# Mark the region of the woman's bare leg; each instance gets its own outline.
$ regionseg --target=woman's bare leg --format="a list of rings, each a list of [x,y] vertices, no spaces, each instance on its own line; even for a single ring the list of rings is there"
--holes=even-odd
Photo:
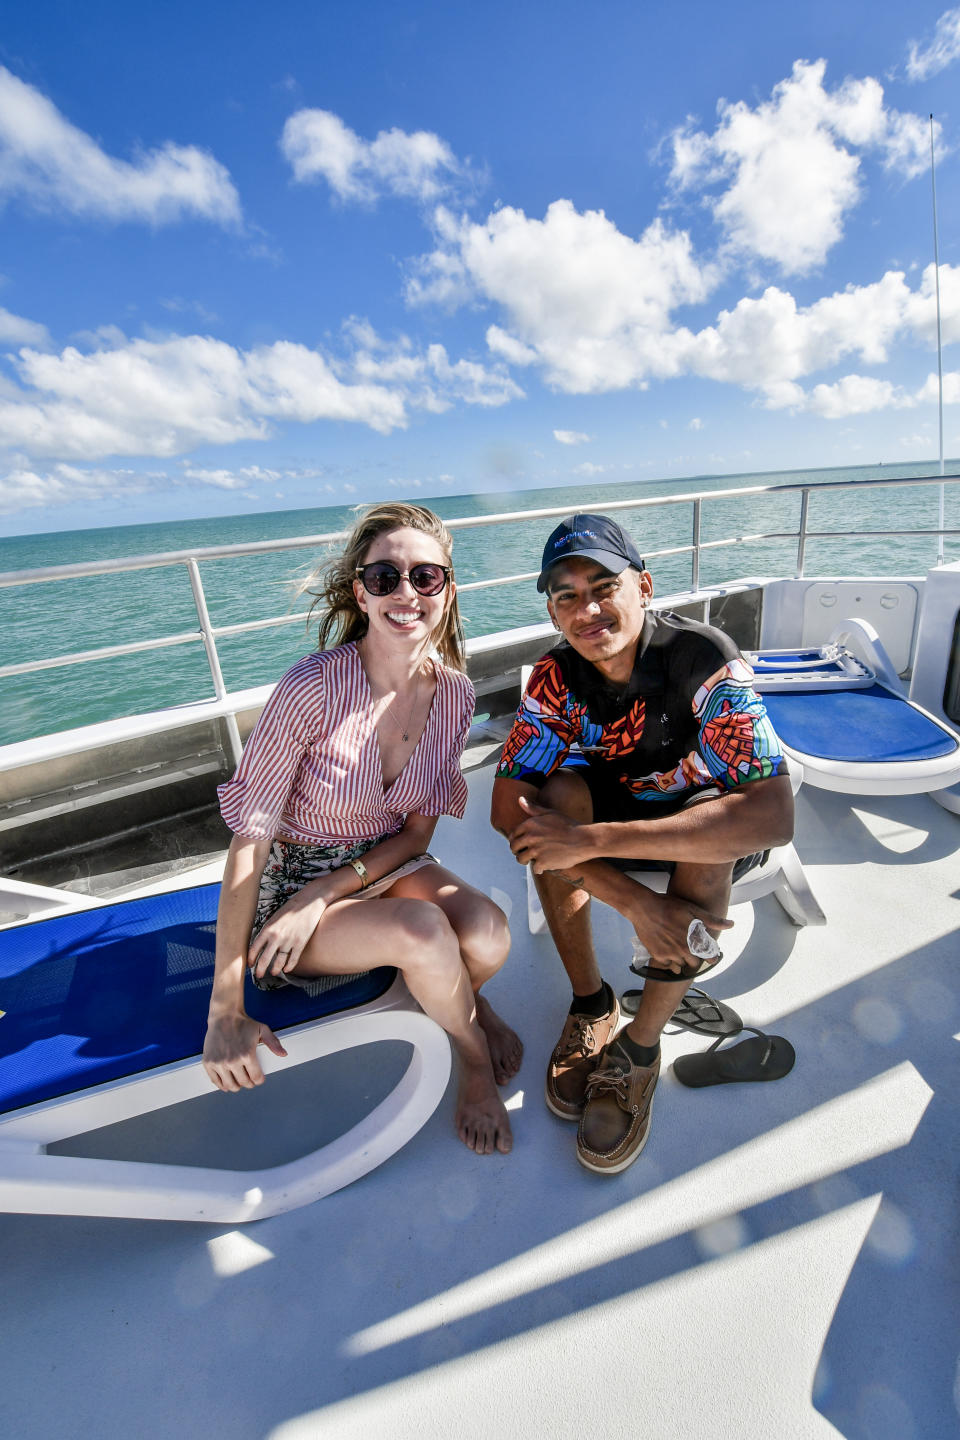
[[[509,953],[510,935],[506,916],[490,898],[443,867],[432,863],[423,867],[396,883],[389,891],[390,896],[402,896],[429,901],[442,910],[456,934],[462,960],[467,970],[476,999],[477,1019],[487,1038],[494,1075],[499,1086],[507,1084],[519,1070],[523,1053],[522,1043],[516,1033],[494,1010],[479,990],[501,968]]]
[[[458,1056],[461,1073],[455,1126],[464,1143],[479,1154],[512,1149],[511,1125],[496,1088],[486,1036],[478,1024],[471,981],[461,957],[458,939],[444,913],[437,905],[415,898],[391,896],[381,898],[338,902],[325,911],[295,970],[299,976],[356,973],[385,962],[398,966],[409,989],[426,1014],[443,1027],[450,1036]]]

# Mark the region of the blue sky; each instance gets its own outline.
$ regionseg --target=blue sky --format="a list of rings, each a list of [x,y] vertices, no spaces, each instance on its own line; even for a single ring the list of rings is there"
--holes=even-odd
[[[0,534],[409,496],[786,468],[936,459],[938,442],[928,119],[936,114],[947,456],[960,452],[960,195],[956,178],[960,123],[951,106],[960,73],[960,8],[886,3],[618,3],[352,4],[194,0],[147,7],[96,0],[36,0],[8,11],[0,43]]]

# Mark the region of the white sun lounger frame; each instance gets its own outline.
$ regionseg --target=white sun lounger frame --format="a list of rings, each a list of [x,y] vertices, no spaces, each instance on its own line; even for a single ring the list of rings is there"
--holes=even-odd
[[[416,1007],[399,974],[386,994],[363,1006],[280,1030],[288,1058],[282,1059],[261,1047],[258,1055],[266,1075],[343,1050],[379,1041],[405,1041],[414,1047],[409,1065],[393,1091],[364,1118],[339,1138],[288,1163],[258,1170],[238,1171],[160,1163],[84,1158],[46,1153],[49,1144],[211,1093],[211,1086],[199,1055],[0,1115],[0,1211],[241,1224],[291,1210],[326,1196],[366,1174],[399,1150],[429,1119],[444,1094],[451,1068],[450,1044],[444,1031]],[[47,891],[51,910],[62,914],[67,907]],[[44,887],[30,887],[35,901]],[[4,897],[4,881],[0,878],[0,902]]]

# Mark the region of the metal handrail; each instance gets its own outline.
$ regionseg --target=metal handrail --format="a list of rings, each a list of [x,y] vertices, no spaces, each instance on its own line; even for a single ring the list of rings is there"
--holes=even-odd
[[[808,523],[810,496],[834,491],[960,483],[960,475],[937,475],[750,486],[605,502],[604,513],[693,504],[691,542],[645,552],[652,559],[688,553],[691,557],[691,590],[698,592],[701,552],[739,544],[789,540],[797,541],[796,576],[803,577],[806,546],[809,539],[848,539],[852,537],[959,536],[959,529],[809,530]],[[186,565],[199,624],[199,630],[83,651],[0,667],[0,678],[202,641],[218,701],[227,697],[216,644],[216,639],[307,619],[307,611],[217,627],[210,622],[198,562],[335,545],[348,537],[349,530],[335,530],[315,535],[220,546],[212,546],[0,573],[0,588],[4,588],[179,565]],[[703,501],[762,496],[781,496],[793,493],[801,496],[800,517],[796,531],[757,532],[704,541],[701,532]],[[445,519],[445,524],[450,531],[557,518],[570,513],[568,504],[523,511]],[[534,580],[539,570],[461,583],[457,589],[462,593]],[[227,716],[228,744],[233,760],[239,760],[240,740],[234,715]]]

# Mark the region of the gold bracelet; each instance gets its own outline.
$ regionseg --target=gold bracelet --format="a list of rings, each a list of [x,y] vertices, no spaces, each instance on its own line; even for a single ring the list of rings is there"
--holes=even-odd
[[[367,869],[359,859],[353,859],[348,862],[355,871],[359,878],[361,883],[361,891],[365,890],[372,883]]]

